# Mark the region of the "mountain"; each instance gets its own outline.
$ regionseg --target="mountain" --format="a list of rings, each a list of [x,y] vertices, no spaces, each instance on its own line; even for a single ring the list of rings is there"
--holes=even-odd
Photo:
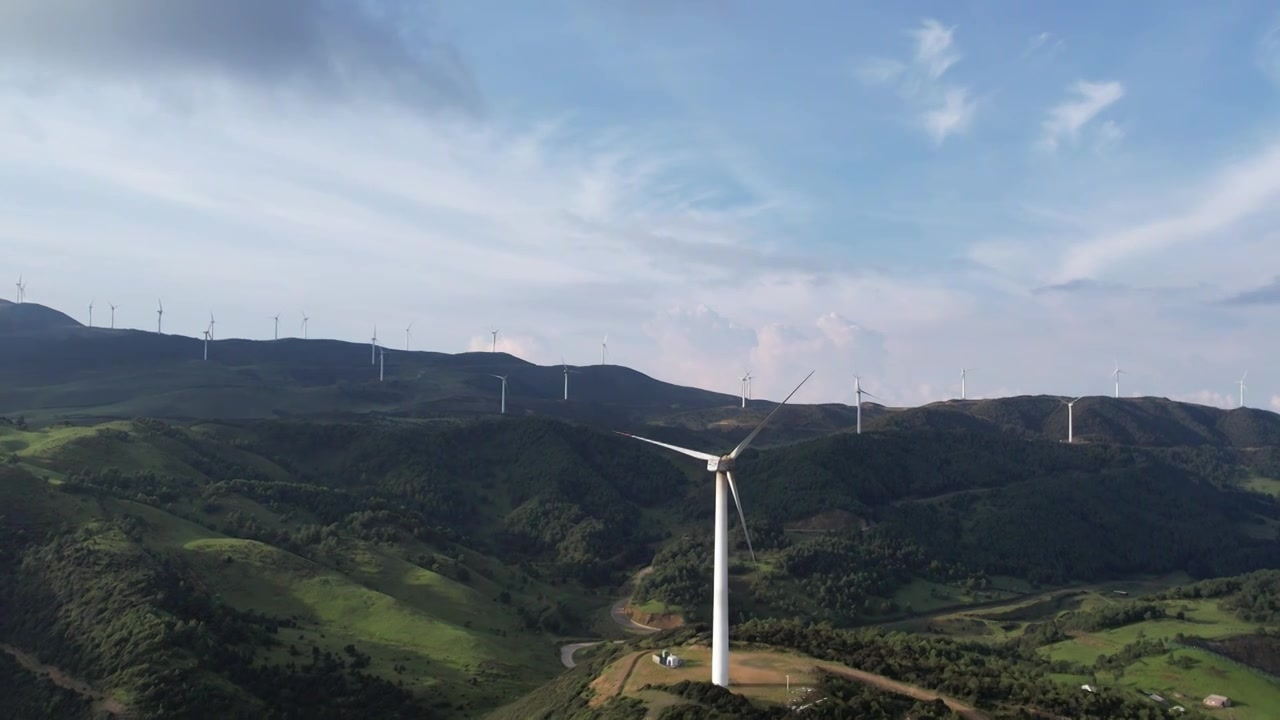
[[[0,336],[21,336],[33,334],[53,334],[84,326],[72,318],[56,310],[34,303],[15,303],[0,299]]]

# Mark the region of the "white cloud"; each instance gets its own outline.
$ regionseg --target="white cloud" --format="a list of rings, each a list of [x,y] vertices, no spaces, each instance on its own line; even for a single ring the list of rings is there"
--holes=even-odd
[[[1097,83],[1080,80],[1073,84],[1068,91],[1069,98],[1050,110],[1048,119],[1044,122],[1044,143],[1050,150],[1055,149],[1063,139],[1075,141],[1083,127],[1109,106],[1121,99],[1125,92],[1122,84],[1114,81]]]
[[[1258,66],[1271,81],[1280,87],[1280,23],[1265,33],[1259,42],[1256,53],[1256,59]]]
[[[1274,411],[1280,412],[1280,394],[1276,394],[1278,395],[1273,395],[1270,399],[1270,406]]]
[[[954,27],[947,27],[933,19],[926,19],[909,33],[914,42],[913,53],[908,61],[880,58],[872,58],[862,61],[855,70],[855,75],[865,83],[878,85],[895,84],[915,116],[915,123],[937,144],[942,144],[949,136],[963,133],[970,125],[976,110],[976,103],[970,96],[967,88],[945,83],[941,79],[962,57],[954,45]]]
[[[1025,54],[1029,54],[1043,47],[1049,40],[1051,36],[1049,32],[1042,32],[1032,36],[1028,43],[1028,47]]]

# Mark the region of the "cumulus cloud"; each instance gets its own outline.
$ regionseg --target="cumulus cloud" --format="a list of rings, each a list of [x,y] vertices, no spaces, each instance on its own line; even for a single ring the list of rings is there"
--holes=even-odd
[[[1124,95],[1123,84],[1114,81],[1097,83],[1080,80],[1073,84],[1068,90],[1068,98],[1050,110],[1044,124],[1044,144],[1051,150],[1056,148],[1063,139],[1076,141],[1082,128],[1108,107],[1121,99]],[[1118,127],[1113,124],[1104,129],[1107,142],[1119,141]]]
[[[221,77],[270,89],[290,88],[321,97],[371,94],[406,101],[419,107],[479,110],[482,100],[469,70],[455,47],[434,33],[424,7],[396,0],[351,3],[345,0],[111,0],[107,2],[83,2],[79,0],[8,0],[0,5],[0,59],[39,70],[70,72],[77,76],[152,79],[186,75]]]
[[[933,19],[926,19],[908,33],[913,41],[913,52],[906,61],[884,58],[870,58],[862,61],[855,70],[855,75],[867,84],[894,84],[911,107],[917,123],[935,143],[940,145],[950,136],[960,134],[968,129],[976,110],[976,105],[967,88],[943,82],[943,76],[963,57],[954,44],[955,26],[948,27]]]

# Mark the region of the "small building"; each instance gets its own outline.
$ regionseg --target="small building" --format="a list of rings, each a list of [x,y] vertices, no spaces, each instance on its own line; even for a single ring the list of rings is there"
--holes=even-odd
[[[1176,705],[1172,707],[1171,706],[1170,711],[1177,714],[1181,714],[1186,712],[1186,708],[1180,705]]]
[[[1207,696],[1202,703],[1208,707],[1221,708],[1231,707],[1231,702],[1228,697],[1214,694]]]
[[[1154,693],[1149,693],[1148,696],[1153,702],[1164,704],[1165,700],[1161,695]]]
[[[681,667],[684,663],[683,659],[675,655],[668,650],[664,649],[660,654],[653,654],[652,658],[655,663],[667,667],[672,668]]]
[[[1085,684],[1081,686],[1082,691],[1083,690],[1090,693],[1096,693],[1098,689],[1094,686],[1089,684]]]

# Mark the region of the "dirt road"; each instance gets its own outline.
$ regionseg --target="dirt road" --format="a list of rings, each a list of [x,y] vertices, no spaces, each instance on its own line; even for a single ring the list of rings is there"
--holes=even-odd
[[[871,673],[828,662],[820,662],[817,666],[831,673],[887,691],[929,702],[940,699],[951,709],[969,720],[989,720],[987,716],[973,707],[952,698],[940,695],[936,692],[903,683],[884,676]]]
[[[610,612],[612,620],[628,632],[635,634],[648,634],[660,629],[637,623],[626,614],[626,608],[630,601],[635,587],[640,579],[653,569],[646,567],[637,572],[621,589],[623,595],[612,606]],[[563,667],[572,668],[577,666],[573,656],[578,650],[598,644],[605,641],[593,641],[595,642],[574,643],[565,645],[560,648],[560,656]],[[615,643],[621,643],[623,640],[616,640]]]
[[[55,667],[43,664],[35,657],[10,645],[0,644],[0,650],[12,656],[23,667],[33,673],[47,677],[54,684],[78,694],[93,701],[94,709],[119,717],[127,717],[129,713],[126,707],[118,701],[99,692],[86,682],[70,676]]]

